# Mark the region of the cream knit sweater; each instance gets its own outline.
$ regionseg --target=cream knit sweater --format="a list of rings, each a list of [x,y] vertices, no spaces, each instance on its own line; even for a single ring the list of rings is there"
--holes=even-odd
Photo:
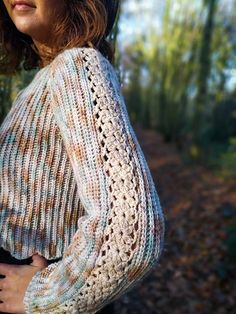
[[[0,128],[0,245],[18,259],[27,258],[36,252],[48,259],[63,258],[34,275],[27,289],[24,300],[26,313],[94,313],[129,290],[149,273],[158,262],[163,248],[165,227],[164,216],[149,168],[130,122],[115,70],[108,60],[98,51],[93,48],[84,47],[67,49],[61,53],[49,64],[38,71],[29,85],[19,92]]]

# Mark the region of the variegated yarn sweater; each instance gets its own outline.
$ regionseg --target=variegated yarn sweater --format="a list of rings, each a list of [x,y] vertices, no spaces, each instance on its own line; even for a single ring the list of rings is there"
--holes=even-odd
[[[0,246],[9,251],[16,258],[23,259],[37,253],[48,259],[55,259],[61,257],[59,261],[51,264],[34,275],[25,293],[24,302],[26,313],[94,313],[129,290],[149,273],[158,262],[163,249],[165,224],[164,216],[150,171],[129,119],[117,74],[113,66],[98,50],[90,47],[76,47],[67,49],[56,56],[52,62],[38,71],[29,85],[18,93],[0,128]]]

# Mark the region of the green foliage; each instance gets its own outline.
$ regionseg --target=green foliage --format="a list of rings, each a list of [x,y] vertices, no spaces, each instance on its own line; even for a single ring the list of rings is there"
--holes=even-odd
[[[160,29],[156,29],[150,22],[144,35],[137,36],[126,49],[127,55],[131,56],[125,64],[130,79],[128,86],[125,91],[130,114],[136,122],[144,126],[156,128],[163,136],[166,141],[175,141],[178,147],[188,152],[190,159],[234,172],[234,165],[236,161],[234,152],[229,149],[228,138],[236,136],[235,121],[235,106],[234,102],[236,91],[228,88],[230,70],[236,67],[235,41],[232,37],[232,25],[235,18],[234,14],[228,15],[222,10],[222,0],[207,0],[198,4],[184,0],[166,0]]]
[[[226,177],[234,176],[235,179],[236,177],[236,137],[230,137],[229,140],[229,144],[226,151],[225,151],[220,155],[218,163],[219,167],[221,170],[221,171],[225,178]]]
[[[37,70],[27,71],[23,71],[14,75],[10,76],[9,75],[5,76],[4,75],[0,75],[0,123],[1,123],[10,109],[11,106],[16,96],[19,92],[21,90],[28,85],[31,81]]]
[[[10,102],[12,87],[12,79],[11,77],[7,77],[0,75],[0,122],[2,122],[2,121],[9,109],[11,101]]]
[[[224,100],[214,107],[212,115],[212,139],[214,140],[223,141],[227,141],[228,138],[232,136],[236,135],[236,98],[231,98],[233,99],[226,99]]]

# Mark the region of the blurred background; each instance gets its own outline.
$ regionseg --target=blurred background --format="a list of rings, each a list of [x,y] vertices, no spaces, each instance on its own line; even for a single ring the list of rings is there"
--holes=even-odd
[[[115,67],[119,76],[131,122],[142,147],[153,176],[166,219],[166,236],[164,250],[158,265],[151,274],[125,295],[114,303],[114,313],[127,313],[190,314],[194,313],[215,314],[236,313],[236,145],[236,0],[122,0],[119,15],[110,38],[116,44],[116,56]],[[23,71],[12,77],[0,76],[0,121],[4,119],[17,92],[31,81],[35,71],[28,73]]]

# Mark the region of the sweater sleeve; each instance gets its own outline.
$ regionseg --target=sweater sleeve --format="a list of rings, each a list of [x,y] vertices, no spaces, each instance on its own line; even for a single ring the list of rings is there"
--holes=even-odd
[[[149,273],[152,268],[158,263],[163,247],[164,238],[165,220],[156,189],[149,168],[130,122],[118,79],[115,70],[108,60],[98,51],[93,48],[82,48],[75,47],[66,50],[55,58],[50,66],[50,87],[52,99],[52,105],[74,173],[81,202],[85,209],[85,215],[78,219],[78,228],[70,244],[64,252],[61,260],[48,266],[34,275],[25,293],[24,302],[26,313],[95,313],[106,305],[128,291]]]

